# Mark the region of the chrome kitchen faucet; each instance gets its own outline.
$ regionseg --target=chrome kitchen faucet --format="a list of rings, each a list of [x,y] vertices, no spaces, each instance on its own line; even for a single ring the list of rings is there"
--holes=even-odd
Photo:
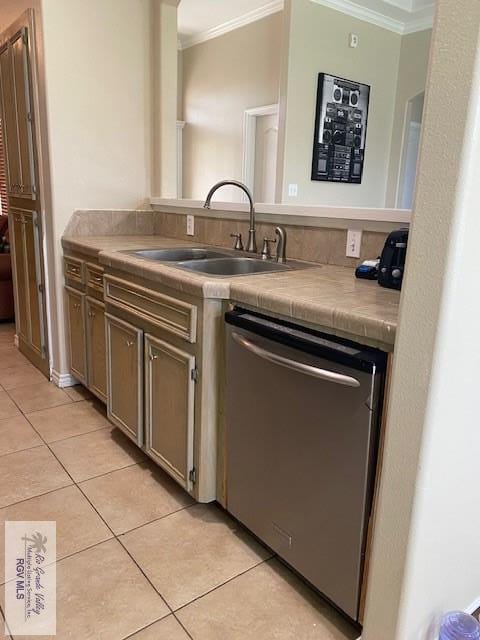
[[[238,187],[247,195],[250,205],[249,231],[248,240],[246,251],[256,253],[257,251],[255,221],[255,212],[253,198],[251,193],[247,186],[241,182],[234,180],[224,180],[215,184],[210,190],[204,204],[204,208],[210,209],[211,199],[215,192],[221,187],[230,185]],[[237,241],[241,243],[241,240]]]

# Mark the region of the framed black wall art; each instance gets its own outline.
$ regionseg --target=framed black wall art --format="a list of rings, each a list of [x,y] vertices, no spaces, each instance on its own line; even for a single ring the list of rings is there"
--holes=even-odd
[[[370,91],[369,85],[343,79],[329,74],[319,73],[318,78],[317,99],[311,180],[361,184],[363,171]]]

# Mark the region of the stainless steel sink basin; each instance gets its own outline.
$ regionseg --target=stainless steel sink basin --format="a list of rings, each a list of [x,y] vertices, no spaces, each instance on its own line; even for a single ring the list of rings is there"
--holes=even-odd
[[[177,266],[189,270],[201,273],[216,275],[233,276],[269,272],[285,271],[290,269],[289,266],[271,261],[266,261],[254,258],[244,257],[224,257],[219,259],[197,260],[192,260],[178,263]]]
[[[133,255],[157,261],[178,262],[191,260],[198,261],[214,258],[221,258],[226,256],[226,254],[216,250],[211,250],[203,248],[188,247],[186,248],[173,248],[145,250],[140,250],[129,252]]]

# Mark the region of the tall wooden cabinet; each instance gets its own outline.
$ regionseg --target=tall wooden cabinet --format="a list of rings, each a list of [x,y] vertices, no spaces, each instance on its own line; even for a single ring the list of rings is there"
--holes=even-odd
[[[10,231],[14,274],[17,332],[20,350],[40,369],[48,376],[49,370],[45,297],[45,284],[42,245],[42,230],[43,224],[38,185],[38,161],[35,140],[35,126],[32,84],[33,50],[31,46],[33,17],[31,10],[9,29],[4,40],[0,42],[0,116],[2,120],[10,220]]]
[[[5,138],[5,149],[7,165],[7,189],[10,197],[21,198],[28,200],[36,199],[35,160],[35,152],[33,130],[33,111],[31,97],[31,88],[28,49],[28,30],[24,28],[14,35],[0,53],[0,69],[2,85]]]

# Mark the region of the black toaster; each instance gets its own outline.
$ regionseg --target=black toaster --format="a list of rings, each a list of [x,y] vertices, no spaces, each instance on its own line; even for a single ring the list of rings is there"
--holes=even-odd
[[[408,229],[404,228],[389,234],[385,243],[380,260],[378,275],[378,282],[381,286],[396,289],[401,289],[405,267],[408,239]]]

